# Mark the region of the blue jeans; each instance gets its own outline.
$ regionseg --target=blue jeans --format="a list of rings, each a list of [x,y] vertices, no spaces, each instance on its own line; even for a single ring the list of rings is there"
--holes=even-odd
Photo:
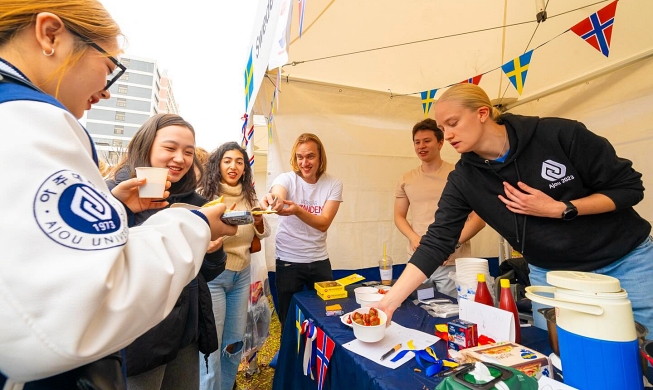
[[[208,374],[202,361],[200,371],[200,389],[205,390],[231,390],[234,384],[243,349],[243,340],[245,332],[251,279],[250,274],[250,266],[239,272],[226,270],[215,279],[208,284],[212,296],[213,308],[219,344],[218,350],[210,355],[208,361]]]
[[[635,320],[648,328],[653,333],[653,288],[649,287],[653,279],[653,237],[648,237],[645,241],[628,254],[620,259],[609,265],[591,272],[612,276],[619,279],[622,288],[626,290],[632,305]],[[530,265],[530,285],[549,286],[546,282],[546,274],[549,270]],[[532,303],[535,326],[546,330],[546,319],[536,309],[548,306],[533,302]]]

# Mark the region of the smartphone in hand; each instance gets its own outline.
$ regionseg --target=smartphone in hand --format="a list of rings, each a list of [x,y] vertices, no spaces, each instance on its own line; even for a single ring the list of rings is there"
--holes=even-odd
[[[222,222],[229,225],[244,225],[254,223],[253,217],[250,211],[231,211],[223,214],[221,217]]]

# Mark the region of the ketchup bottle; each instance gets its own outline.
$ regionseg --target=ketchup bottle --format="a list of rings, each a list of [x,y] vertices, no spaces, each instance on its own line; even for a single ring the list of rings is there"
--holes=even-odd
[[[520,344],[520,325],[518,312],[517,307],[510,289],[510,281],[507,279],[502,279],[500,282],[501,284],[500,303],[499,308],[511,312],[513,315],[515,323],[515,342]]]
[[[494,306],[494,302],[489,290],[487,287],[486,281],[485,274],[477,274],[477,280],[478,282],[475,296],[474,301],[480,303],[495,307]]]

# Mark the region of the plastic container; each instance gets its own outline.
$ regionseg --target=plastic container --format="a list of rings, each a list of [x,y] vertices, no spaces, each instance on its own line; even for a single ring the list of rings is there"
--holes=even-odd
[[[507,279],[501,279],[501,290],[499,304],[499,308],[507,311],[512,313],[513,315],[515,326],[515,343],[521,343],[520,330],[520,324],[518,310],[511,291],[510,286],[510,281]]]
[[[637,336],[632,308],[627,292],[621,288],[619,280],[609,276],[591,273],[570,271],[549,271],[547,275],[547,282],[552,286],[534,286],[526,287],[526,297],[536,302],[556,307],[556,319],[560,356],[564,370],[564,383],[580,389],[604,390],[619,389],[643,390],[642,367],[640,362]],[[553,294],[553,298],[541,296],[540,292]]]
[[[390,286],[392,284],[393,274],[393,262],[391,256],[384,256],[379,262],[380,277],[382,284]]]
[[[477,274],[477,282],[478,282],[475,294],[474,301],[480,303],[485,304],[490,306],[494,306],[494,302],[486,283],[486,278],[485,274]]]

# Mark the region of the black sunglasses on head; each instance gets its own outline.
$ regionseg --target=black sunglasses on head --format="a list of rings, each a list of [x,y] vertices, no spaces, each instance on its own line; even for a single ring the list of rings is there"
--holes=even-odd
[[[76,32],[71,29],[68,29],[71,33],[79,38],[86,44],[92,47],[102,54],[109,58],[116,66],[114,70],[107,78],[107,84],[103,90],[108,90],[125,72],[127,68],[122,64],[114,57],[112,56],[101,47],[94,42],[90,39]]]

